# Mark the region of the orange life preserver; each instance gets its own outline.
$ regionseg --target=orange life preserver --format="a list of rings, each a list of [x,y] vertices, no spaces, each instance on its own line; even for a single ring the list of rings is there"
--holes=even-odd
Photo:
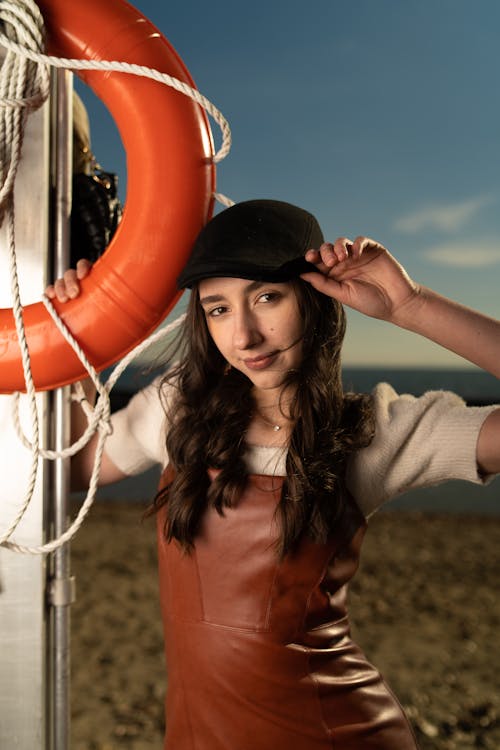
[[[81,77],[105,103],[117,124],[127,155],[127,193],[124,214],[117,232],[105,253],[95,264],[88,278],[84,280],[80,297],[63,305],[55,303],[57,311],[95,366],[102,369],[116,361],[157,326],[178,298],[176,279],[184,265],[194,238],[212,213],[215,178],[212,138],[207,119],[201,107],[177,91],[148,79],[121,73],[92,72],[81,73]],[[149,21],[124,0],[86,0],[82,3],[63,0],[38,0],[48,31],[49,52],[59,56],[98,60],[102,59],[126,61],[158,69],[193,86],[190,75],[172,46]],[[42,390],[73,382],[85,375],[82,365],[53,323],[43,304],[39,302],[24,307],[24,318],[35,386]],[[0,393],[25,389],[19,347],[11,309],[2,309],[0,313]]]

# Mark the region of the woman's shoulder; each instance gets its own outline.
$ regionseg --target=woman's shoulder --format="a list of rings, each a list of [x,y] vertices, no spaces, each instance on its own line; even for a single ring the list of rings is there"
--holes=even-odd
[[[159,376],[148,385],[133,395],[126,406],[112,415],[112,433],[107,440],[105,450],[116,466],[129,475],[140,473],[156,464],[165,465],[167,461],[166,450],[167,416],[168,410],[176,396],[177,390],[175,383]]]
[[[477,471],[476,450],[478,434],[485,419],[495,407],[468,407],[460,396],[452,392],[439,390],[429,391],[419,396],[404,393],[399,395],[389,383],[380,383],[372,390],[375,425],[375,433],[372,442],[353,456],[348,465],[347,479],[350,490],[366,516],[382,504],[408,490],[455,479],[477,482],[483,481]]]
[[[159,374],[148,384],[136,392],[132,397],[125,408],[131,414],[143,409],[155,411],[158,405],[162,405],[165,413],[171,405],[178,394],[178,386],[176,377],[169,377],[164,374]]]
[[[418,396],[408,393],[398,393],[390,383],[380,382],[373,388],[372,395],[374,402],[377,419],[400,417],[406,415],[409,419],[416,414],[430,409],[438,409],[450,406],[465,406],[464,400],[454,392],[445,390],[430,390]]]

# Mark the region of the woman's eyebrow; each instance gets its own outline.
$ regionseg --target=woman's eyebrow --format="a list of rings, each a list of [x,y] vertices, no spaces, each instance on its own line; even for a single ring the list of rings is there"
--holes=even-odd
[[[201,305],[211,304],[215,302],[219,302],[224,300],[225,299],[223,295],[213,294],[215,295],[208,295],[204,297],[199,300]]]
[[[265,283],[267,282],[255,280],[257,281],[253,281],[245,287],[245,291],[246,293],[255,291],[256,290],[267,284]]]
[[[199,299],[201,305],[211,304],[217,302],[226,301],[226,297],[221,294],[215,294],[211,295],[207,295]],[[250,293],[256,290],[265,285],[265,282],[261,281],[251,281],[244,289],[244,293]]]

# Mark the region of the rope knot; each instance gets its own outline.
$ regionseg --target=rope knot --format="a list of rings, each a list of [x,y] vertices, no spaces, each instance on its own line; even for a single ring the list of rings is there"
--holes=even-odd
[[[111,423],[111,416],[109,415],[106,419],[102,418],[99,423],[98,428],[101,433],[107,437],[113,433],[113,427]]]

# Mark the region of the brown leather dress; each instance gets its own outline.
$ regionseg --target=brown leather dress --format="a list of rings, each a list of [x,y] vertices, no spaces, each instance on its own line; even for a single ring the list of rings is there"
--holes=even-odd
[[[399,703],[350,637],[346,608],[347,584],[358,567],[360,548],[366,524],[354,503],[346,513],[341,532],[324,545],[304,540],[296,552],[279,561],[274,546],[279,531],[274,516],[283,480],[254,474],[249,479],[246,491],[236,507],[225,511],[223,518],[215,510],[208,510],[193,553],[184,555],[176,542],[166,543],[163,532],[164,512],[158,517],[160,586],[168,672],[166,749],[175,750],[416,750],[416,741]]]

